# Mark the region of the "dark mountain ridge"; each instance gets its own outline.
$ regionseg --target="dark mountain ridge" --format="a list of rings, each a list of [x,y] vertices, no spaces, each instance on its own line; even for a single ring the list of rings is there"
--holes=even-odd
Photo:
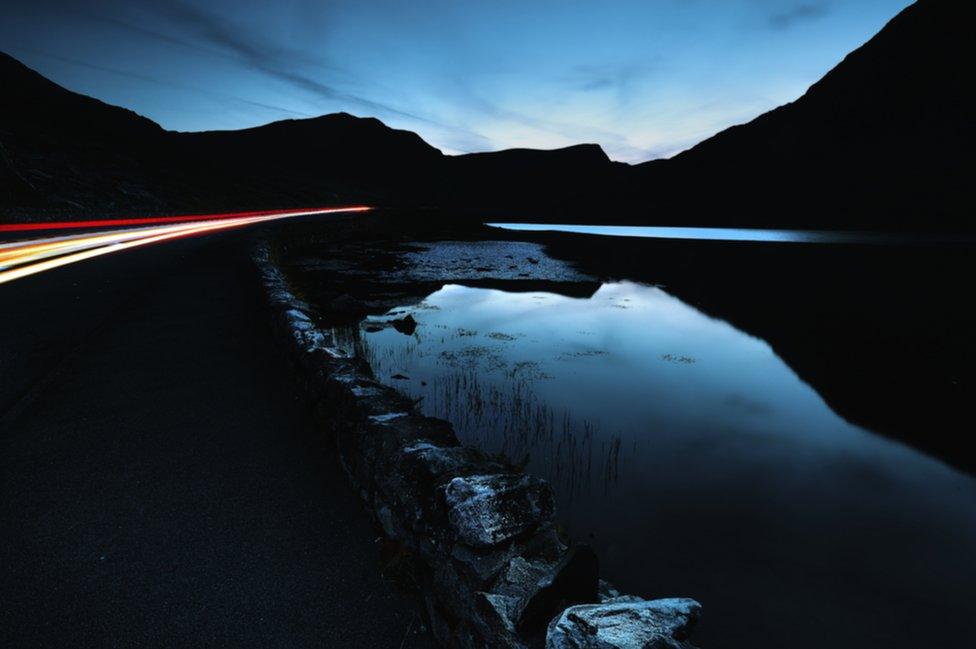
[[[693,213],[702,222],[725,225],[742,224],[817,227],[942,230],[973,229],[973,191],[969,175],[974,139],[972,69],[976,48],[965,3],[946,0],[919,0],[891,20],[879,33],[843,60],[796,101],[771,111],[746,124],[730,128],[667,161],[646,162],[635,169],[639,196],[653,196],[659,207],[675,215],[674,222],[687,222]]]
[[[974,59],[962,3],[939,0],[920,0],[895,17],[880,33],[847,57],[798,100],[722,132],[673,158],[631,166],[611,161],[598,145],[586,144],[549,151],[525,149],[447,156],[410,131],[392,129],[378,120],[339,113],[310,119],[281,121],[240,131],[170,132],[136,113],[66,90],[6,55],[0,54],[0,83],[17,101],[0,102],[0,206],[6,219],[57,213],[248,209],[365,201],[378,205],[438,207],[477,217],[620,223],[867,229],[973,230],[972,193],[968,172],[974,140],[969,62]]]
[[[76,139],[125,141],[134,138],[141,139],[160,136],[165,131],[158,124],[128,109],[111,105],[94,98],[69,91],[52,82],[5,53],[0,52],[0,76],[7,99],[0,108],[3,130],[30,129],[37,134],[68,135]]]
[[[280,121],[239,131],[170,132],[140,115],[64,89],[5,54],[0,54],[0,79],[19,101],[0,103],[0,207],[11,217],[109,212],[249,209],[366,201],[380,205],[447,206],[467,214],[489,209],[545,210],[555,196],[565,192],[565,180],[571,177],[579,194],[616,167],[597,144],[584,144],[551,151],[516,149],[494,153],[447,156],[413,132],[390,128],[379,120],[338,113],[308,119]]]

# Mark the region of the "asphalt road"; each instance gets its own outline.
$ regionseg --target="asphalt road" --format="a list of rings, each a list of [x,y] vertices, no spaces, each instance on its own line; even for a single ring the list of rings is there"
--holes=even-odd
[[[410,600],[381,578],[376,533],[296,391],[272,333],[258,283],[247,256],[248,231],[174,242],[86,261],[0,286],[0,636],[0,644],[12,647],[156,646],[311,647],[430,647]]]

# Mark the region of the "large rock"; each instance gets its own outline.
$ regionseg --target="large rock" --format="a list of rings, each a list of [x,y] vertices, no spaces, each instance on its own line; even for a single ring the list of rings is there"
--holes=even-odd
[[[530,632],[535,629],[542,630],[555,613],[571,605],[598,602],[598,559],[592,548],[586,545],[581,544],[573,547],[556,565],[534,580],[527,589],[519,604],[517,628],[522,632]],[[514,565],[510,565],[510,570],[506,576],[511,582]],[[531,569],[524,572],[526,578],[531,575]]]
[[[471,448],[459,446],[441,446],[424,438],[405,444],[375,476],[377,498],[385,504],[387,511],[381,518],[384,529],[391,538],[398,538],[408,533],[427,540],[434,536],[440,537],[449,528],[444,518],[444,508],[439,499],[439,489],[455,477],[501,471],[501,466],[488,460],[483,453]],[[456,441],[447,438],[449,428],[444,421],[430,419],[426,429],[435,434],[443,433],[441,443]],[[418,418],[411,418],[400,423],[405,426]]]
[[[691,645],[684,641],[700,614],[700,605],[694,600],[683,598],[674,598],[637,602],[624,602],[574,606],[567,609],[550,623],[546,641],[546,649],[692,649]]]
[[[551,489],[545,481],[526,475],[499,474],[495,475],[478,475],[454,478],[446,487],[445,494],[449,520],[459,539],[464,543],[473,547],[489,547],[515,537],[552,521],[554,514],[554,501]]]
[[[420,440],[431,440],[440,444],[458,444],[457,440],[449,423],[442,420],[406,413],[384,395],[374,398],[363,398],[356,400],[360,412],[376,412],[367,417],[365,422],[358,425],[347,425],[353,418],[348,416],[343,420],[348,423],[337,430],[338,445],[343,461],[352,471],[352,477],[361,486],[367,486],[367,491],[372,493],[374,489],[384,490],[389,481],[391,466],[399,449],[409,443]]]

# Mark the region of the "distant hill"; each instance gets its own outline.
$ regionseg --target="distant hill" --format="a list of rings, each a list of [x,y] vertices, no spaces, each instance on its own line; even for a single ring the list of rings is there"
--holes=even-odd
[[[646,199],[660,222],[775,226],[904,229],[974,229],[976,221],[972,173],[974,141],[973,63],[976,59],[976,44],[967,3],[950,0],[919,0],[890,21],[874,38],[848,56],[797,100],[761,116],[747,124],[730,128],[669,160],[646,163],[635,168],[632,194],[635,205]]]
[[[343,113],[304,120],[288,120],[239,131],[192,133],[169,132],[142,116],[62,88],[8,56],[0,54],[0,84],[19,100],[0,102],[0,193],[0,208],[22,214],[92,211],[112,212],[297,206],[346,201],[369,200],[382,202],[416,200],[420,197],[420,184],[444,162],[445,156],[414,133],[391,129],[375,119],[354,117]]]
[[[0,85],[4,90],[4,99],[0,104],[0,205],[5,211],[29,208],[61,207],[76,209],[87,204],[104,206],[107,197],[117,197],[116,202],[153,203],[149,185],[144,182],[151,170],[144,168],[142,149],[161,139],[166,132],[155,123],[130,111],[63,89],[7,55],[0,53]]]
[[[279,207],[365,201],[385,205],[446,206],[467,214],[489,210],[523,211],[526,216],[558,212],[552,205],[573,206],[596,182],[608,182],[610,172],[618,169],[598,145],[581,145],[553,151],[519,150],[448,157],[412,132],[389,128],[378,120],[337,113],[310,119],[280,121],[251,129],[192,133],[172,132],[133,112],[66,90],[6,55],[0,53],[0,81],[20,101],[0,103],[0,206],[9,218],[101,212],[166,211]]]
[[[456,156],[451,159],[450,170],[453,191],[448,197],[450,203],[470,210],[495,216],[503,214],[510,218],[524,218],[528,220],[563,220],[570,214],[593,219],[592,209],[624,179],[623,173],[630,165],[612,162],[602,148],[595,144],[582,144],[554,150],[512,149],[488,153],[478,153]]]
[[[631,166],[610,161],[599,145],[584,144],[551,151],[520,149],[448,157],[411,132],[391,129],[378,120],[340,113],[311,119],[282,121],[246,130],[193,133],[171,132],[137,114],[64,89],[6,55],[0,54],[0,86],[18,100],[0,102],[0,212],[5,219],[71,214],[277,207],[365,201],[382,205],[439,207],[466,214],[495,218],[663,224],[869,229],[976,230],[969,157],[974,146],[972,72],[973,48],[963,2],[920,0],[895,17],[879,34],[850,55],[796,101],[720,133],[671,159]]]

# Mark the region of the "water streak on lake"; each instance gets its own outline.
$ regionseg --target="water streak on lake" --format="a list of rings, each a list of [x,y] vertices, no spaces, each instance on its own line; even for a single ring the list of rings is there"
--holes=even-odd
[[[573,298],[545,292],[510,292],[448,284],[421,303],[363,323],[354,339],[379,378],[419,400],[423,413],[452,420],[462,442],[518,460],[556,486],[560,519],[575,538],[587,540],[597,548],[607,577],[627,590],[647,596],[688,595],[702,599],[707,615],[698,640],[703,647],[748,646],[758,629],[769,642],[780,633],[789,646],[906,646],[926,637],[905,620],[951,618],[945,607],[965,609],[964,596],[976,581],[976,482],[933,459],[845,422],[762,341],[704,314],[656,287],[621,282],[602,285],[591,298]],[[419,324],[410,336],[383,324],[409,312]],[[856,630],[841,640],[831,635],[832,627]]]
[[[972,236],[964,235],[883,233],[879,232],[863,232],[730,228],[605,225],[528,223],[510,223],[492,222],[485,225],[501,229],[531,232],[560,232],[593,235],[661,239],[740,242],[844,244],[912,244],[959,243],[973,240]]]

